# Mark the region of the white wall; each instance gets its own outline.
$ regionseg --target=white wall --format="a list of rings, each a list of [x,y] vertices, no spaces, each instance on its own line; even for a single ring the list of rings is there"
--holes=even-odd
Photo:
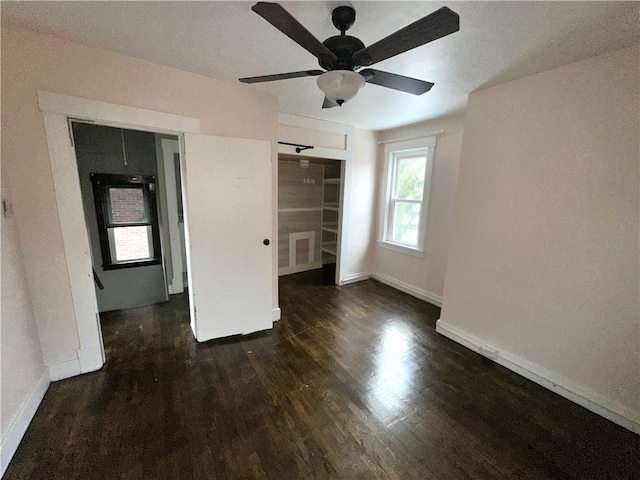
[[[1,259],[0,342],[0,474],[1,477],[49,384],[49,376],[43,361],[40,342],[30,298],[27,292],[27,285],[17,229],[14,215],[10,215],[6,219],[0,212],[1,234]],[[2,178],[2,198],[10,202],[13,197],[7,188],[6,175],[3,171]]]
[[[77,358],[78,337],[58,214],[42,113],[38,110],[37,91],[44,91],[198,118],[202,134],[272,141],[272,183],[277,193],[277,98],[246,86],[232,84],[150,63],[16,27],[2,18],[2,158],[12,183],[17,223],[21,239],[27,281],[31,295],[34,315],[41,333],[44,361],[47,366],[72,362]],[[278,306],[277,283],[277,255],[274,255],[272,300],[274,308]],[[276,200],[273,200],[272,239],[277,237]]]
[[[597,57],[471,94],[467,111],[454,224],[446,276],[442,322],[475,339],[521,359],[605,407],[640,422],[639,214],[640,49],[636,47]]]
[[[448,249],[453,215],[460,155],[465,121],[464,116],[458,115],[390,130],[378,132],[378,140],[382,142],[424,136],[443,130],[438,136],[434,154],[431,186],[429,195],[424,250],[424,256],[418,257],[387,249],[376,243],[373,248],[373,272],[375,276],[435,304],[440,305],[443,292]],[[384,145],[379,145],[378,150],[378,193],[382,188],[384,161]],[[376,224],[380,221],[378,200],[376,202]],[[376,227],[373,239],[377,241],[378,231]]]

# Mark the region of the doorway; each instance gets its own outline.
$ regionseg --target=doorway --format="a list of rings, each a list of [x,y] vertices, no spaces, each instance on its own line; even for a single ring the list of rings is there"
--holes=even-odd
[[[162,152],[156,148],[157,141],[155,133],[72,121],[72,129],[85,219],[90,239],[93,271],[99,312],[128,309],[167,301],[169,297],[169,283],[173,282],[172,272],[166,270],[173,256],[182,257],[181,246],[170,243],[170,222],[178,223],[178,218],[169,218],[167,191],[173,190],[171,211],[179,211],[176,196],[181,197],[181,188],[175,182],[175,173],[170,188],[164,174]],[[177,144],[178,136],[170,138]],[[171,165],[171,173],[175,172],[175,166]],[[182,283],[182,270],[178,274]]]
[[[83,207],[71,126],[72,122],[91,123],[112,127],[155,132],[178,136],[184,211],[186,256],[191,330],[198,341],[252,332],[272,328],[274,320],[279,319],[279,308],[273,307],[272,255],[271,142],[263,140],[233,138],[200,135],[200,119],[44,92],[38,92],[38,103],[43,116],[50,156],[52,173],[79,342],[78,357],[61,365],[51,379],[56,380],[100,369],[104,363],[104,351],[92,270],[91,250]],[[242,295],[249,286],[251,295]]]

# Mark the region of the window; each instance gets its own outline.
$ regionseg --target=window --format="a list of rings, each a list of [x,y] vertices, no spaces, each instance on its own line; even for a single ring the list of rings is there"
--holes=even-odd
[[[385,147],[386,164],[380,235],[380,245],[396,250],[412,253],[422,252],[423,248],[428,198],[435,137],[388,144]]]
[[[149,176],[100,174],[92,173],[91,178],[93,186],[94,196],[104,270],[157,264],[161,263],[161,252],[155,192],[155,178]]]

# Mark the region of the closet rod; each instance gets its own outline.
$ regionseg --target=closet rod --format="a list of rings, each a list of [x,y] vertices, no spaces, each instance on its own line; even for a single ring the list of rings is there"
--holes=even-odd
[[[313,149],[314,147],[312,146],[300,144],[291,143],[279,141],[278,144],[286,145],[291,146],[297,147],[296,149],[296,153],[300,153],[302,151],[309,149]]]
[[[415,136],[399,138],[400,139],[394,139],[376,142],[380,145],[383,144],[399,142],[404,141],[414,140],[424,138],[435,136],[439,135],[445,132],[445,130],[440,130],[432,132]]]

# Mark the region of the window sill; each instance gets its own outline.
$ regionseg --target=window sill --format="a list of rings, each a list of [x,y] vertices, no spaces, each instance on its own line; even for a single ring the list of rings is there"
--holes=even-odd
[[[409,255],[420,258],[424,258],[424,251],[398,244],[382,240],[377,241],[378,246],[386,249]]]

